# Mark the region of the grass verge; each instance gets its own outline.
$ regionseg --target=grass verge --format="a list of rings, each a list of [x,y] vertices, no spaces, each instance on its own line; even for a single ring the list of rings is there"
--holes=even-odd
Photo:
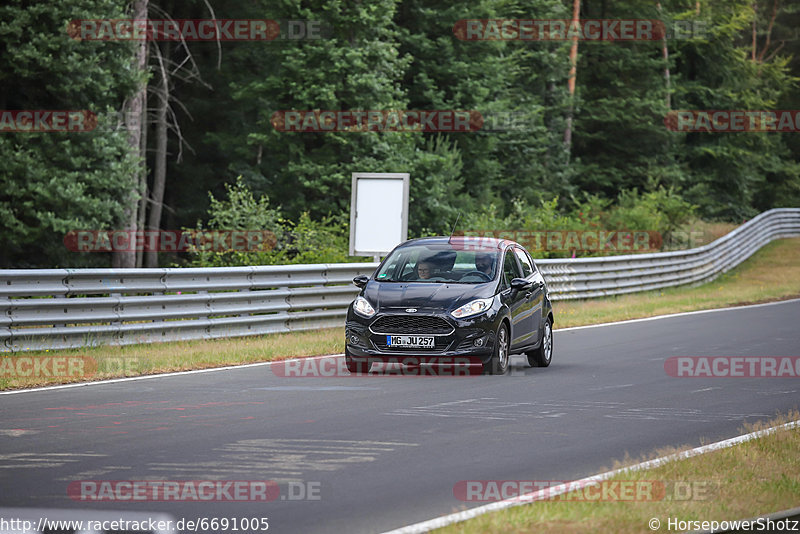
[[[672,461],[653,469],[621,473],[599,486],[610,491],[595,500],[588,500],[599,493],[587,486],[581,490],[487,514],[434,531],[441,534],[556,532],[574,534],[604,532],[627,533],[697,530],[691,524],[686,528],[669,528],[669,521],[727,521],[751,518],[797,507],[800,488],[800,427],[780,431],[723,449],[680,460]],[[742,433],[749,433],[800,419],[800,413],[795,411],[769,422],[746,426]],[[622,493],[611,491],[624,485],[658,489],[630,494],[633,498],[621,498]],[[652,457],[661,457],[680,451],[676,449],[656,451]],[[660,528],[652,529],[649,522],[655,518],[660,522]],[[621,482],[614,486],[610,481]]]
[[[341,353],[344,349],[344,328],[333,328],[253,337],[94,348],[57,351],[36,351],[17,356],[4,355],[0,360],[0,390],[15,389],[73,382],[216,367],[297,357]],[[601,299],[554,302],[557,328],[601,323],[673,313],[780,300],[800,297],[800,238],[773,241],[735,269],[710,283],[695,287],[681,287]],[[55,356],[62,357],[83,357],[87,359],[86,372],[66,373],[70,376],[20,376],[12,371],[7,360],[19,357]]]

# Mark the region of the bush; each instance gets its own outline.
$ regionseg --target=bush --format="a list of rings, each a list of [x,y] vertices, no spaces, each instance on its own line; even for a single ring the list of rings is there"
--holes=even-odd
[[[612,251],[558,250],[548,250],[546,244],[528,236],[532,233],[538,233],[554,231],[648,231],[660,234],[662,251],[672,240],[672,234],[693,217],[696,207],[683,200],[674,190],[659,187],[645,193],[633,189],[620,192],[615,204],[596,195],[584,195],[583,200],[572,199],[573,208],[569,210],[559,209],[559,198],[548,201],[542,201],[540,207],[533,209],[518,199],[512,202],[507,215],[503,216],[496,205],[491,204],[479,212],[467,215],[459,225],[458,232],[468,235],[493,235],[516,240],[527,247],[534,256],[542,258],[613,255]],[[632,250],[620,250],[622,255]],[[530,242],[523,242],[527,236]]]
[[[207,226],[199,221],[194,231],[217,230],[250,230],[271,231],[276,239],[262,250],[253,252],[245,251],[216,252],[194,249],[189,252],[188,266],[197,267],[246,266],[312,263],[335,263],[359,261],[369,261],[370,258],[348,256],[349,240],[348,226],[343,216],[328,216],[317,222],[304,212],[296,223],[283,218],[279,209],[270,207],[268,196],[262,196],[257,200],[239,177],[234,185],[226,185],[227,199],[216,200],[212,195]]]

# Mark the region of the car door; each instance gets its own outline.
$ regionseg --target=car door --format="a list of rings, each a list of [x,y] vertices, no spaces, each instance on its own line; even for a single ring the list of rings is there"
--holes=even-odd
[[[527,252],[520,247],[515,246],[514,251],[522,270],[522,276],[527,280],[531,281],[533,285],[529,291],[525,292],[526,303],[520,307],[525,309],[528,314],[521,322],[524,326],[526,332],[530,333],[530,337],[525,337],[524,343],[527,344],[537,343],[539,336],[538,332],[541,324],[544,296],[544,281],[540,272],[536,269],[535,265]]]
[[[501,281],[502,287],[501,295],[504,301],[509,307],[511,319],[511,348],[513,349],[526,344],[526,340],[530,338],[529,328],[526,327],[525,322],[529,317],[529,304],[526,298],[526,291],[512,291],[510,286],[512,278],[522,278],[522,273],[514,252],[512,247],[508,247],[505,252],[503,260],[503,269]]]

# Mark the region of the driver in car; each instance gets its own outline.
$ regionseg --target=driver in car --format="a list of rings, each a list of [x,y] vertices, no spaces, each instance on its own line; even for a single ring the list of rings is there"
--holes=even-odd
[[[491,254],[485,253],[476,253],[475,258],[475,262],[476,270],[481,272],[485,274],[491,278],[493,271],[493,264],[494,262]]]
[[[433,274],[433,269],[434,267],[432,263],[428,261],[420,261],[417,267],[417,272],[420,279],[430,279]]]

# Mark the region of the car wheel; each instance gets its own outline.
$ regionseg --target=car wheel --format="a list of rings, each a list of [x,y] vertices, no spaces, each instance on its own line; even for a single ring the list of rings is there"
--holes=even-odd
[[[349,372],[353,374],[364,374],[369,372],[372,366],[372,361],[369,360],[365,361],[354,361],[347,348],[345,348],[345,356],[346,366]]]
[[[544,321],[542,339],[539,349],[527,353],[528,362],[531,366],[546,367],[550,365],[552,359],[553,349],[552,323],[549,318]]]
[[[489,362],[483,364],[483,370],[484,374],[491,374],[502,375],[507,372],[509,365],[509,340],[508,329],[505,323],[501,322],[496,334],[495,346],[492,357]]]

